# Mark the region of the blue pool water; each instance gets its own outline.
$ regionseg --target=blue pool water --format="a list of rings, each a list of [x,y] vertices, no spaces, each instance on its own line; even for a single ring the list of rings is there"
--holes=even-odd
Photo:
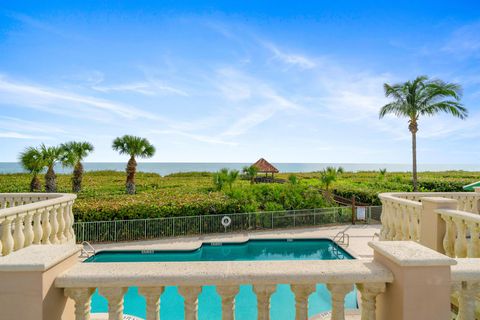
[[[158,251],[141,253],[141,251],[106,251],[100,252],[86,261],[88,263],[115,262],[152,262],[159,261],[163,262],[180,261],[241,261],[264,260],[322,260],[353,259],[350,255],[332,241],[324,239],[299,239],[297,240],[251,240],[244,243],[205,243],[198,250],[184,251]],[[271,319],[288,320],[295,318],[294,297],[288,284],[280,284],[271,298]],[[213,286],[204,286],[199,297],[199,320],[221,320],[221,301]],[[161,297],[160,317],[164,320],[174,320],[183,319],[183,299],[179,294],[176,287],[167,287]],[[236,299],[235,313],[238,320],[256,319],[257,315],[256,298],[251,285],[242,285]],[[324,285],[318,283],[317,290],[309,298],[309,317],[331,309],[330,294]],[[146,303],[144,297],[139,295],[136,287],[131,287],[125,297],[125,313],[144,318],[146,317]],[[92,312],[108,312],[107,300],[96,292],[92,298]],[[356,294],[352,285],[352,291],[346,296],[345,307],[350,308],[356,308]]]

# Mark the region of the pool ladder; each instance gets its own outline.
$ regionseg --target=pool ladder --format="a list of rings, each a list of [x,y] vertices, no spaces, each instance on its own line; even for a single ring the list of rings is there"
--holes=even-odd
[[[340,246],[344,247],[348,247],[349,245],[349,235],[343,231],[339,231],[333,238],[332,241],[333,241]]]
[[[81,245],[82,246],[81,251],[81,257],[87,257],[85,258],[91,257],[91,256],[96,254],[96,251],[94,247],[87,241],[83,241]]]

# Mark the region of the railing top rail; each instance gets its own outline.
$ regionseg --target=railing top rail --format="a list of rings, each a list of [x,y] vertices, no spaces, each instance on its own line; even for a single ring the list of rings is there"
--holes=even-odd
[[[393,275],[387,268],[380,264],[372,261],[350,260],[299,260],[295,261],[236,261],[214,262],[161,262],[121,263],[84,263],[78,264],[63,274],[56,278],[55,285],[62,288],[103,287],[128,287],[132,286],[143,287],[147,286],[216,285],[269,284],[287,283],[292,284],[329,283],[384,283],[393,281]]]
[[[36,202],[30,203],[8,208],[0,209],[0,218],[5,218],[10,216],[14,216],[18,214],[36,210],[38,209],[56,205],[62,203],[69,201],[72,201],[78,197],[74,194],[62,194],[64,193],[46,194],[34,193],[28,194],[11,194],[17,196],[22,195],[25,197],[30,195],[32,197],[48,195],[51,199],[41,200]],[[1,192],[0,197],[4,195],[10,195],[2,193]]]
[[[457,218],[461,218],[470,221],[480,223],[480,215],[478,214],[474,214],[469,212],[457,210],[447,209],[439,209],[435,210],[436,213],[448,216]]]
[[[389,192],[387,193],[382,193],[378,196],[385,195],[392,196],[397,198],[416,197],[424,197],[435,196],[439,197],[446,196],[460,196],[476,198],[480,198],[480,192]]]
[[[403,204],[410,206],[418,207],[422,207],[422,205],[420,202],[412,200],[410,200],[399,197],[400,193],[382,193],[378,195],[381,200],[387,200],[398,203]]]
[[[457,258],[457,264],[451,267],[451,278],[452,282],[469,281],[480,281],[480,258]]]

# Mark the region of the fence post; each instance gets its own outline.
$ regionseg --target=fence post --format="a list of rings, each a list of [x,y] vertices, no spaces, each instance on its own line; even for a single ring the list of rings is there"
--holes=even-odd
[[[273,212],[271,212],[271,229],[275,228],[274,227],[274,221]]]
[[[296,212],[294,209],[293,214],[293,225],[295,228],[296,224]]]
[[[203,218],[202,214],[200,217],[200,226],[199,230],[200,229],[199,233],[201,236],[202,232],[203,222],[202,216]]]
[[[114,223],[114,242],[117,242],[117,220],[115,220]]]
[[[82,223],[82,242],[85,241],[85,223]]]
[[[173,237],[175,237],[175,219],[177,218],[173,217],[172,219],[173,223],[172,222],[173,226]]]

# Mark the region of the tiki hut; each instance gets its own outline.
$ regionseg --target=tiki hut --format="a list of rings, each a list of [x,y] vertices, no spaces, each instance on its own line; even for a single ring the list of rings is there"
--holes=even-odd
[[[261,158],[251,166],[256,167],[259,173],[265,173],[265,177],[266,176],[271,173],[272,180],[274,178],[274,174],[279,172],[280,171],[271,164],[269,162],[262,158]]]

